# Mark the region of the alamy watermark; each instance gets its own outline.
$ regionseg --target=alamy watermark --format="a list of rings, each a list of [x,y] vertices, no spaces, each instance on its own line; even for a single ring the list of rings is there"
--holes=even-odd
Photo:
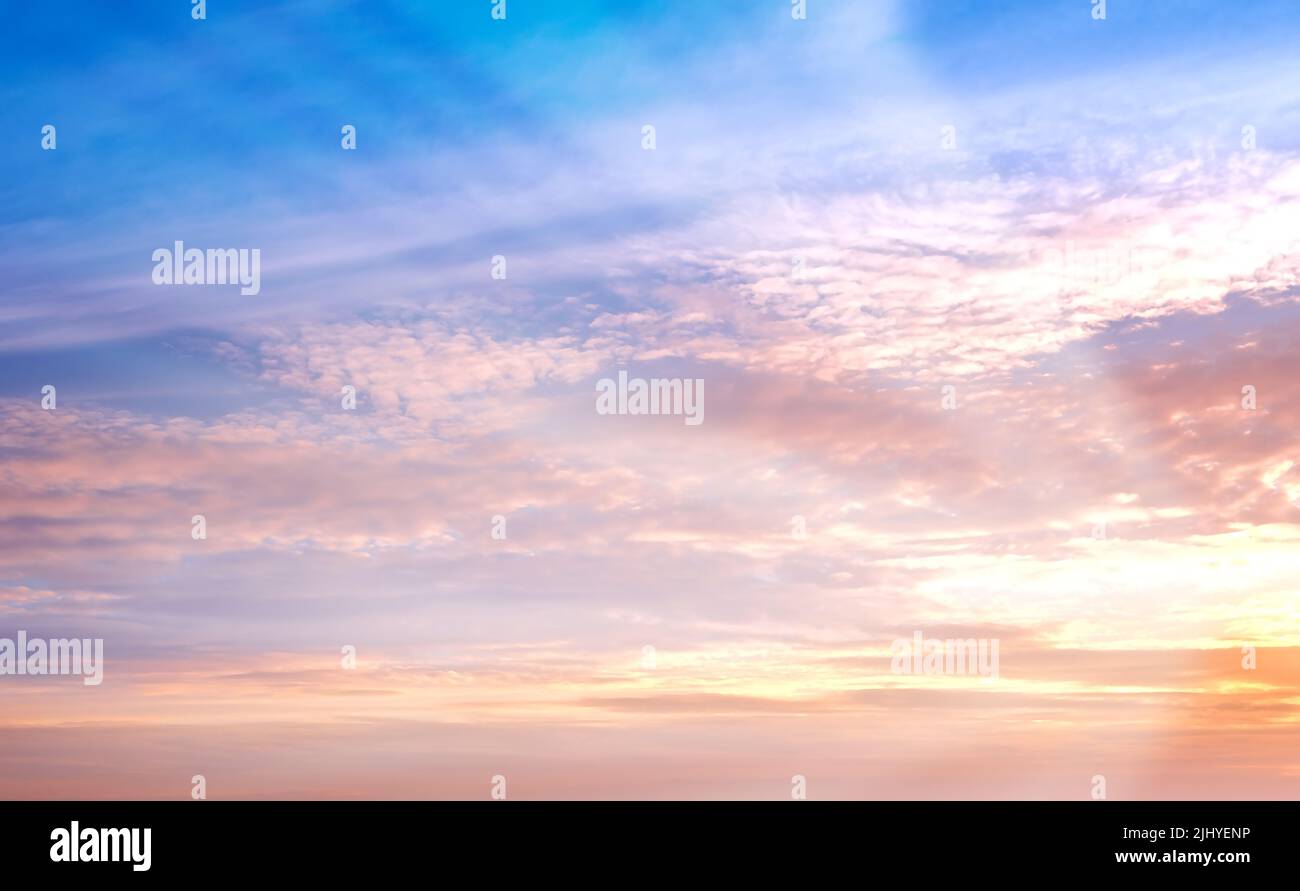
[[[696,426],[704,421],[704,383],[702,379],[681,378],[661,379],[629,378],[626,370],[619,370],[617,382],[609,377],[597,381],[596,412],[601,415],[617,414],[622,415],[685,415],[685,425]]]
[[[926,638],[918,629],[910,639],[900,637],[891,643],[891,672],[896,674],[947,675],[974,675],[984,678],[997,679],[999,660],[999,639],[948,639]]]
[[[239,284],[241,295],[257,295],[260,291],[260,249],[254,248],[207,249],[185,248],[183,241],[175,241],[173,249],[163,248],[156,249],[151,256],[155,264],[152,276],[155,285],[212,285]]]
[[[1151,249],[1131,246],[1125,243],[1109,244],[1094,247],[1078,246],[1072,241],[1066,241],[1063,248],[1051,248],[1041,253],[1040,265],[1048,277],[1056,282],[1059,295],[1099,288],[1123,287],[1138,288],[1141,278],[1157,271],[1163,263],[1163,255]]]
[[[0,638],[0,675],[84,675],[84,686],[98,686],[103,680],[103,639],[28,639],[26,631],[18,630],[16,639]]]
[[[151,868],[151,828],[81,828],[78,821],[71,821],[69,828],[55,828],[49,836],[54,843],[50,849],[51,862],[130,862],[134,871],[143,872]]]

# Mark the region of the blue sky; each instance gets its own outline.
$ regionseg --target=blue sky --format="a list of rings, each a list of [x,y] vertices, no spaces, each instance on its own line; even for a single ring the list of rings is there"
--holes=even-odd
[[[136,238],[153,245],[180,228],[203,237],[263,236],[251,223],[330,211],[359,213],[419,197],[427,205],[470,190],[484,202],[465,234],[512,232],[508,213],[491,213],[551,171],[599,172],[626,191],[627,207],[601,205],[594,225],[619,233],[679,212],[686,195],[711,187],[711,166],[732,157],[741,171],[756,163],[754,142],[771,120],[806,121],[810,148],[821,149],[828,129],[875,110],[946,113],[955,120],[982,101],[1058,86],[1057,109],[1072,111],[1074,134],[1089,139],[1101,118],[1131,103],[1156,111],[1178,97],[1169,79],[1192,75],[1184,90],[1212,88],[1216,69],[1235,71],[1236,89],[1248,89],[1263,77],[1295,77],[1295,65],[1274,69],[1270,55],[1288,50],[1295,25],[1285,3],[1110,4],[1107,21],[1094,23],[1083,0],[1042,3],[812,3],[808,21],[794,23],[784,2],[668,6],[650,3],[513,3],[506,22],[491,21],[484,3],[215,3],[206,22],[191,21],[184,3],[113,7],[90,3],[61,4],[57,14],[21,7],[8,20],[3,122],[7,130],[3,222],[18,288],[95,265],[98,279],[127,276]],[[654,117],[663,131],[659,173],[679,181],[667,195],[640,181],[644,165],[615,166],[611,141]],[[906,118],[854,136],[894,162],[917,122]],[[37,152],[34,134],[46,122],[59,126],[60,152]],[[358,125],[362,150],[351,156],[337,150],[341,122]],[[991,158],[1002,136],[970,122],[969,134]],[[570,207],[547,208],[557,219],[594,213],[569,191]],[[72,269],[43,255],[85,255]],[[1147,125],[1162,133],[1178,122],[1155,116]],[[782,136],[798,140],[798,123]],[[1270,136],[1292,141],[1291,129]]]
[[[808,21],[794,22],[784,2],[664,6],[656,3],[512,3],[505,23],[492,20],[484,3],[218,3],[197,23],[182,3],[113,7],[88,2],[15,10],[8,21],[3,120],[2,253],[9,274],[0,355],[85,347],[89,353],[69,373],[118,352],[173,353],[162,341],[182,334],[256,339],[266,324],[368,316],[389,302],[420,305],[463,296],[487,256],[508,254],[544,305],[580,293],[582,302],[626,309],[628,299],[609,280],[689,280],[699,269],[583,265],[582,246],[617,246],[704,223],[739,191],[832,196],[859,182],[890,190],[939,170],[963,178],[1077,166],[1081,139],[1092,165],[1115,170],[1104,149],[1118,134],[1133,151],[1156,152],[1180,140],[1236,140],[1237,120],[1187,119],[1178,106],[1197,90],[1242,117],[1277,116],[1269,82],[1298,76],[1290,50],[1295,18],[1284,3],[1110,4],[1106,22],[1092,21],[1087,3],[811,3]],[[141,257],[175,240],[262,247],[269,283],[260,301],[196,302],[151,287]],[[571,320],[529,305],[500,323],[539,332]],[[941,122],[962,132],[958,166],[927,148]],[[1296,145],[1295,109],[1266,138],[1277,149]],[[639,152],[639,128],[649,120],[660,129],[655,154]],[[339,126],[358,126],[360,151],[339,151]],[[39,128],[58,126],[59,150],[39,151]],[[114,379],[152,365],[123,362]],[[393,281],[376,299],[376,275]],[[9,393],[27,378],[7,375]]]

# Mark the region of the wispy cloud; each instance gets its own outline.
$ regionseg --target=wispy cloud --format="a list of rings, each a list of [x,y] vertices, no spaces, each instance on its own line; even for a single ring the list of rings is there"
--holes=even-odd
[[[0,794],[23,797],[180,797],[198,772],[224,797],[481,797],[492,774],[507,773],[518,797],[784,797],[792,774],[807,774],[817,797],[1084,797],[1100,772],[1119,798],[1295,796],[1300,403],[1296,373],[1300,151],[1293,13],[1275,3],[1123,11],[1104,24],[1058,5],[1012,4],[972,17],[941,4],[841,3],[793,21],[784,6],[721,3],[667,13],[654,3],[514,4],[503,28],[480,9],[307,2],[228,5],[204,24],[87,8],[82,63],[35,64],[54,34],[39,11],[21,11],[14,26],[34,48],[7,61],[28,85],[0,112],[9,132],[36,134],[4,148],[0,253],[8,278],[0,329],[0,630],[105,638],[105,682],[96,688],[0,678]],[[174,243],[262,251],[262,293],[151,284],[151,250]],[[595,412],[596,381],[618,374],[705,381],[706,423]],[[1000,641],[998,678],[898,675],[889,646],[919,629],[929,637]],[[39,125],[58,124],[58,150],[39,150]],[[339,147],[342,124],[357,126],[357,151]]]

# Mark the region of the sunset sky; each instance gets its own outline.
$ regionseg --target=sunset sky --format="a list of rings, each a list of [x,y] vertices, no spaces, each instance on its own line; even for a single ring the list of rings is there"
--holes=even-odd
[[[1091,798],[1099,775],[1109,798],[1300,798],[1300,12],[1293,1],[1111,0],[1098,20],[1089,0],[808,0],[803,20],[786,0],[512,0],[498,21],[491,0],[212,2],[197,22],[187,0],[130,4],[76,1],[6,8],[0,71],[0,637],[103,638],[105,680],[0,675],[0,798],[191,798],[191,777],[204,776],[208,798],[486,798],[503,775],[511,798],[789,798],[799,775],[810,799]],[[262,287],[154,285],[152,253],[174,245],[260,250]],[[629,376],[703,380],[704,420],[596,413],[597,381]],[[998,641],[997,677],[896,674],[890,644],[914,636]]]

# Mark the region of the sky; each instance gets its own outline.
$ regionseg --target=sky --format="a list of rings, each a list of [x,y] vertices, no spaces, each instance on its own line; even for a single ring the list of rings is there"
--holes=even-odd
[[[0,674],[0,798],[151,799],[227,798],[589,799],[1243,799],[1300,797],[1300,361],[1300,11],[1284,2],[1196,0],[1043,2],[831,0],[687,3],[514,0],[448,3],[212,0],[199,20],[186,0],[121,5],[74,1],[6,9],[0,73],[0,637],[103,639],[103,679]],[[703,419],[597,411],[598,382],[620,376],[701,381]],[[188,248],[258,250],[261,286],[156,284],[154,251]],[[995,673],[899,670],[898,645],[915,637],[997,644]]]

